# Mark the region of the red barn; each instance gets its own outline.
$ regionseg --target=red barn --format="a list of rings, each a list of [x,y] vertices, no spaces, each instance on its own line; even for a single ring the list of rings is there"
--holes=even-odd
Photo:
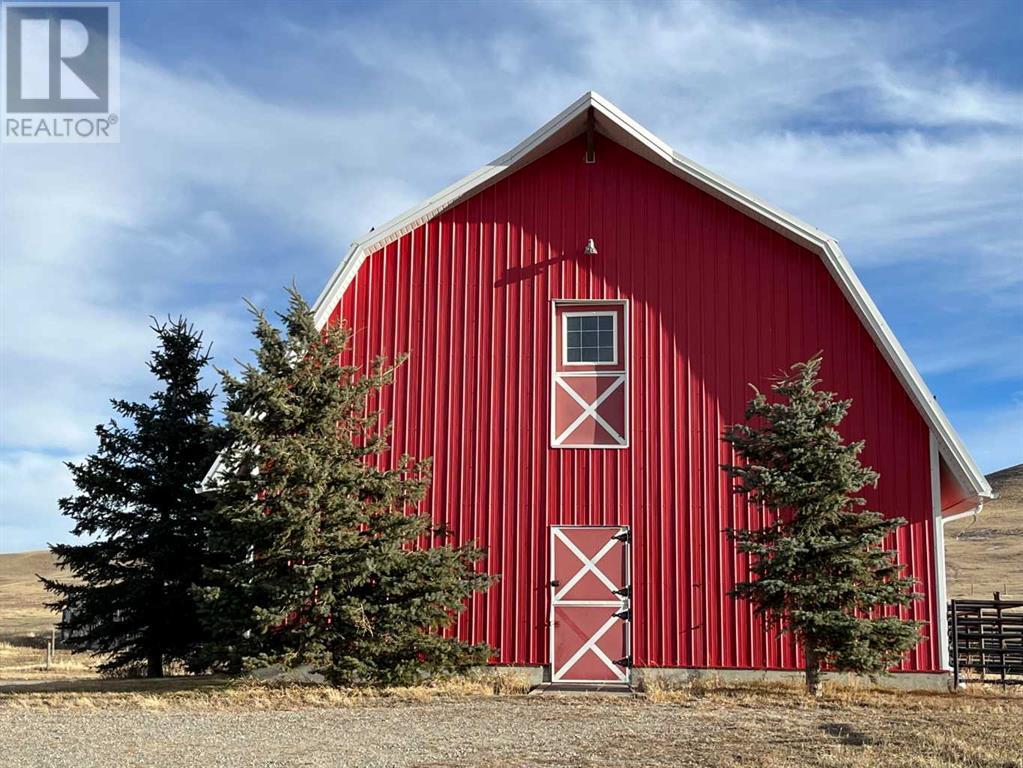
[[[378,354],[411,354],[382,401],[385,417],[393,423],[393,452],[433,457],[435,476],[426,506],[434,520],[488,550],[487,568],[502,578],[489,592],[477,596],[457,621],[458,636],[494,646],[499,664],[528,668],[555,681],[630,681],[654,669],[686,672],[800,670],[800,651],[790,639],[767,631],[748,605],[729,598],[728,589],[748,573],[724,529],[759,521],[760,514],[731,493],[720,465],[731,458],[721,438],[725,426],[742,419],[749,381],[763,385],[772,374],[823,349],[825,386],[855,401],[842,431],[848,440],[866,439],[865,462],[881,472],[878,488],[867,495],[874,509],[909,520],[893,542],[925,597],[909,613],[926,624],[922,642],[902,661],[903,682],[932,684],[945,682],[943,520],[981,507],[989,486],[832,238],[763,202],[675,152],[603,98],[589,92],[507,154],[356,241],[315,305],[318,323],[345,321],[354,331],[353,362],[366,365]]]

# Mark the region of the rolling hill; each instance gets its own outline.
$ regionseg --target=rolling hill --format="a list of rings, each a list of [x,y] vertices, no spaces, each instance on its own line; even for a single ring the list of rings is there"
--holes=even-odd
[[[986,503],[980,515],[948,523],[945,528],[946,550],[946,565],[949,597],[990,599],[996,590],[1018,599],[1023,598],[1023,463],[991,474],[988,479],[999,498]]]
[[[48,596],[37,579],[36,574],[49,578],[61,576],[62,572],[55,564],[49,550],[35,551],[0,555],[0,641],[22,644],[36,644],[44,642],[44,637],[48,637],[52,626],[59,620],[58,615],[48,610],[45,606]]]

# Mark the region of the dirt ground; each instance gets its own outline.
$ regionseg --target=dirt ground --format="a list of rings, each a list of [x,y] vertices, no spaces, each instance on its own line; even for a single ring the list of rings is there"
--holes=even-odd
[[[786,687],[654,692],[647,696],[450,694],[408,689],[399,694],[364,694],[327,689],[193,689],[169,693],[151,685],[147,691],[105,690],[100,682],[90,690],[49,693],[0,693],[0,760],[4,765],[90,768],[130,766],[297,768],[384,766],[480,767],[727,766],[877,766],[897,768],[952,766],[1023,768],[1023,694],[993,690],[952,696],[833,691],[819,704]]]

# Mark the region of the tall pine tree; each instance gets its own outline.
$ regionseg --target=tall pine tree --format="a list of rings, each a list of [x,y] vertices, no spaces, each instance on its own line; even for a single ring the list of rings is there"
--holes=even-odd
[[[468,596],[488,586],[491,580],[476,567],[483,553],[472,546],[454,547],[415,508],[429,487],[429,463],[403,456],[390,468],[381,468],[380,455],[388,449],[388,429],[379,429],[379,414],[372,409],[381,389],[392,382],[395,367],[379,359],[370,372],[338,364],[352,336],[344,325],[318,331],[306,301],[292,288],[282,331],[255,309],[256,363],[245,366],[239,377],[224,374],[231,448],[225,452],[215,491],[217,506],[210,525],[215,549],[229,556],[230,566],[211,570],[204,611],[213,639],[206,649],[210,666],[235,672],[264,665],[305,666],[325,673],[333,682],[401,682],[486,661],[487,647],[465,645],[445,635]]]
[[[745,410],[746,423],[727,428],[724,438],[744,461],[722,467],[735,482],[734,489],[771,513],[771,520],[764,528],[730,531],[741,552],[751,555],[751,580],[735,584],[733,597],[750,599],[758,611],[796,636],[804,651],[807,692],[821,696],[821,669],[824,664],[842,671],[881,675],[920,641],[919,623],[882,613],[890,606],[906,606],[920,597],[911,591],[916,580],[900,576],[904,567],[896,562],[896,552],[882,548],[884,539],[907,521],[861,509],[866,502],[855,494],[868,485],[875,485],[880,475],[858,461],[864,442],[845,444],[837,429],[850,408],[851,400],[837,400],[834,393],[817,390],[822,359],[819,353],[806,362],[797,364],[773,382],[770,389],[781,401],[772,402],[754,387],[755,395]]]
[[[50,550],[77,581],[42,580],[46,589],[58,598],[48,606],[63,613],[62,627],[72,648],[110,655],[100,666],[105,670],[134,670],[144,666],[147,676],[160,677],[169,661],[187,661],[199,645],[201,629],[192,590],[207,563],[205,520],[211,500],[197,493],[198,486],[220,448],[221,430],[210,421],[214,392],[202,387],[201,376],[210,356],[200,334],[183,319],[153,325],[159,342],[148,365],[161,387],[144,403],[112,399],[113,410],[123,419],[96,427],[100,447],[80,464],[68,463],[78,492],[59,501],[61,512],[75,521],[73,534],[92,539],[81,543],[51,545]]]

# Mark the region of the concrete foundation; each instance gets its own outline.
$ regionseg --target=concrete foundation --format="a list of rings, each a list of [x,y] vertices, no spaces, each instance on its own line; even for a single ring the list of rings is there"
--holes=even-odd
[[[631,684],[640,688],[645,684],[682,685],[696,683],[729,685],[759,683],[787,683],[801,685],[804,681],[804,673],[799,671],[731,669],[658,668],[633,668]],[[904,691],[950,692],[952,687],[952,676],[949,672],[927,673],[897,673],[873,678],[845,673],[826,672],[822,675],[824,682],[852,688],[875,688]]]
[[[645,685],[656,685],[675,686],[697,683],[708,684],[735,685],[765,683],[785,683],[801,685],[804,679],[802,671],[689,668],[633,668],[631,672],[631,685],[640,689]],[[822,674],[825,682],[846,687],[948,693],[952,688],[952,673],[899,673],[873,678],[843,673],[826,673]],[[533,687],[550,682],[550,672],[548,667],[530,666],[495,666],[487,669],[521,675]]]

